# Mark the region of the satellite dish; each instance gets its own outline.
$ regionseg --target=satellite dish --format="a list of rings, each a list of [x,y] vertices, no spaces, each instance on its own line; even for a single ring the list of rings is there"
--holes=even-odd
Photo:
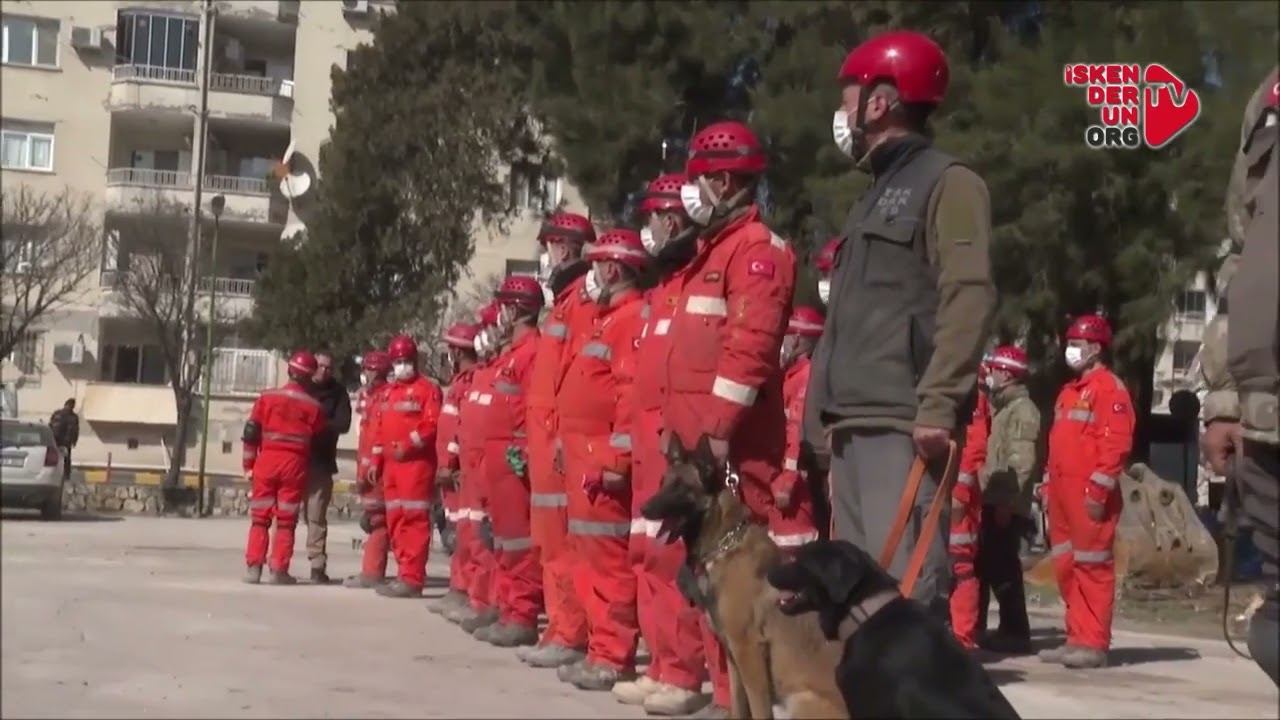
[[[312,184],[311,177],[304,173],[288,173],[281,180],[279,186],[280,193],[286,198],[292,200],[302,196],[309,190]]]
[[[287,164],[290,160],[295,151],[295,140],[291,137],[290,143],[288,145],[282,158],[282,162]]]
[[[293,241],[306,233],[307,229],[304,223],[297,222],[286,224],[280,236],[281,241]]]

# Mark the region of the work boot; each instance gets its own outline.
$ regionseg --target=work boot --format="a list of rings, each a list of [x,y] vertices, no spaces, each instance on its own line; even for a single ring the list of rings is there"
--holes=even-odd
[[[584,662],[576,673],[570,678],[569,682],[579,689],[586,691],[609,691],[617,682],[631,679],[635,677],[634,671],[624,671],[602,664],[590,662]]]
[[[420,598],[422,593],[421,588],[416,588],[407,584],[398,578],[388,582],[380,584],[376,587],[375,592],[381,596],[395,598]]]
[[[1076,669],[1089,669],[1105,667],[1107,663],[1107,652],[1091,648],[1079,647],[1074,647],[1064,654],[1061,662],[1066,667]]]
[[[620,703],[627,705],[642,705],[647,697],[659,691],[664,687],[662,683],[647,675],[642,675],[633,681],[622,681],[617,683],[612,687],[611,692]]]
[[[361,574],[357,574],[346,577],[342,583],[345,588],[364,589],[375,588],[385,582],[385,578],[377,578]]]
[[[271,571],[267,582],[272,585],[279,585],[284,586],[297,584],[297,579],[291,575],[286,571]]]
[[[312,584],[323,585],[328,585],[333,583],[332,579],[327,574],[326,569],[317,569],[313,568],[310,572],[310,579]]]
[[[1039,651],[1037,656],[1042,662],[1054,664],[1062,664],[1066,655],[1075,647],[1067,644]]]
[[[709,706],[710,698],[705,694],[666,684],[662,684],[662,689],[646,697],[643,702],[643,708],[648,714],[663,716],[684,716],[696,712]]]
[[[456,624],[460,624],[478,615],[478,611],[471,606],[469,602],[460,607],[445,611],[442,616],[450,622]]]
[[[262,565],[247,565],[245,573],[243,577],[243,582],[250,584],[260,584],[263,569]]]
[[[581,659],[569,664],[559,666],[557,669],[557,678],[563,682],[569,683],[581,673],[582,666],[586,663],[585,656]]]
[[[585,654],[582,650],[571,648],[557,644],[549,644],[530,649],[521,657],[522,661],[534,668],[560,668],[581,662],[585,658]]]
[[[446,611],[460,607],[467,600],[467,594],[454,590],[450,590],[440,598],[426,604],[430,613],[443,615]]]
[[[723,706],[713,703],[709,703],[700,710],[688,716],[690,719],[705,720],[727,720],[729,717],[729,709]]]
[[[459,623],[461,628],[466,632],[474,635],[475,632],[481,628],[490,626],[498,621],[498,611],[494,608],[487,608],[483,610],[475,611],[473,616],[467,618]]]
[[[999,630],[985,634],[979,641],[979,645],[989,651],[1000,654],[1009,655],[1029,655],[1032,651],[1031,641],[1028,635],[1003,632]]]
[[[495,628],[498,627],[498,623],[488,625],[477,628],[472,634],[472,637],[476,640],[482,642],[488,642]]]
[[[538,640],[538,632],[536,627],[503,623],[494,624],[492,631],[487,634],[486,641],[497,647],[510,648],[535,645]]]

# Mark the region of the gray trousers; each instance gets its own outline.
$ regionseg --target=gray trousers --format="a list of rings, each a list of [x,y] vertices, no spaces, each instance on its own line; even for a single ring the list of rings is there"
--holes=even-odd
[[[833,432],[830,487],[833,528],[832,539],[850,542],[861,547],[877,558],[884,549],[916,454],[911,436],[895,431],[852,429],[840,429]],[[949,514],[949,502],[944,508],[938,527],[927,551],[921,572],[913,591],[913,597],[946,616],[951,579],[951,569],[947,549]],[[921,523],[938,489],[936,475],[942,468],[931,468],[922,481],[914,509],[889,570],[898,579],[903,575],[920,534]]]
[[[332,497],[335,478],[326,470],[312,467],[309,471],[304,510],[307,527],[306,542],[307,553],[311,569],[316,570],[325,570],[327,565],[327,537],[328,523],[327,513]]]

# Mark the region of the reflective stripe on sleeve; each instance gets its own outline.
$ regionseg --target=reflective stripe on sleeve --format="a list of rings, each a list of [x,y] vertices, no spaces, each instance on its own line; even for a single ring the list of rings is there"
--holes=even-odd
[[[593,357],[607,361],[611,359],[611,350],[609,346],[600,342],[592,342],[587,344],[582,348],[581,352],[584,356]]]
[[[793,458],[785,458],[783,469],[787,471],[798,471],[798,461]]]
[[[716,376],[711,390],[711,394],[724,400],[748,407],[754,404],[758,394],[757,389],[721,376]]]
[[[1101,487],[1108,489],[1114,489],[1116,486],[1116,482],[1115,478],[1099,472],[1095,472],[1090,475],[1091,481]]]

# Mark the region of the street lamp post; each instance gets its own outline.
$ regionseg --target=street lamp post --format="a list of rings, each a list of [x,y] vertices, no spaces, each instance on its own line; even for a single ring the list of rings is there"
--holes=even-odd
[[[225,195],[214,195],[210,203],[214,226],[211,241],[209,264],[209,288],[208,317],[206,323],[206,336],[204,366],[203,415],[198,474],[198,487],[197,514],[203,516],[206,511],[206,472],[213,364],[214,330],[217,294],[217,256],[221,214],[225,206]]]

